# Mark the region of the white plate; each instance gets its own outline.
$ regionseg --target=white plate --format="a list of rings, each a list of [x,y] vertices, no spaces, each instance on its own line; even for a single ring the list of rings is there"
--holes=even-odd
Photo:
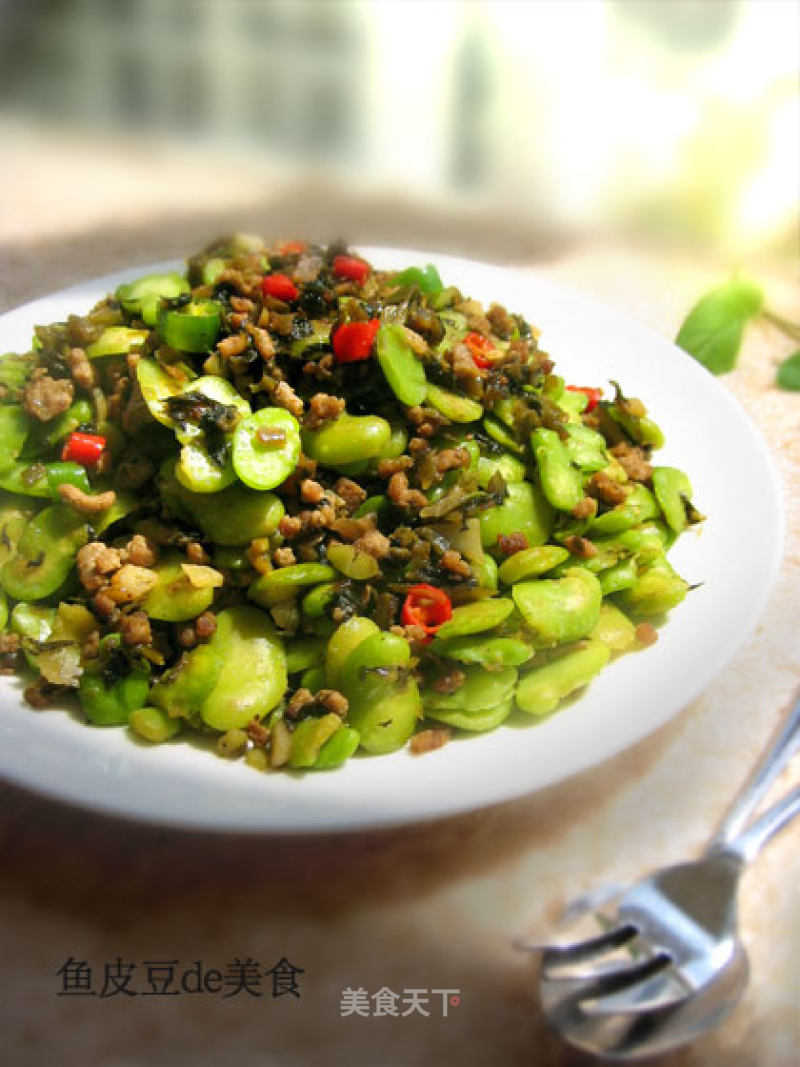
[[[485,301],[497,300],[542,328],[541,342],[569,382],[604,385],[618,379],[627,394],[641,397],[666,433],[667,443],[658,460],[689,471],[697,505],[708,517],[700,530],[681,537],[670,558],[696,588],[672,614],[654,646],[614,661],[579,698],[544,722],[460,739],[420,758],[403,751],[386,756],[355,758],[335,772],[299,775],[259,773],[183,741],[150,748],[132,740],[125,729],[92,729],[64,710],[34,711],[20,701],[17,681],[2,679],[0,711],[0,772],[15,782],[92,809],[182,827],[287,833],[380,827],[429,819],[494,803],[544,787],[606,759],[650,733],[694,699],[730,659],[754,627],[780,563],[783,521],[778,485],[763,442],[734,400],[703,368],[663,338],[618,311],[548,283],[547,279],[446,256],[378,248],[362,250],[378,266],[390,268],[435,260],[444,280]],[[34,302],[0,317],[0,350],[27,350],[32,326],[83,312],[120,283],[150,271],[181,266],[158,264],[91,281]]]

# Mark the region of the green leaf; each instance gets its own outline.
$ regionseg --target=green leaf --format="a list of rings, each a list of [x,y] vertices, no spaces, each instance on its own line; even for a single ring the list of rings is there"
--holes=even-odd
[[[777,375],[777,383],[779,388],[790,391],[800,391],[800,349],[789,356],[779,365]]]
[[[690,311],[676,338],[676,344],[695,358],[714,374],[724,373],[734,368],[738,355],[744,328],[748,320],[760,312],[764,299],[763,290],[755,283],[745,278],[734,278],[703,296]]]

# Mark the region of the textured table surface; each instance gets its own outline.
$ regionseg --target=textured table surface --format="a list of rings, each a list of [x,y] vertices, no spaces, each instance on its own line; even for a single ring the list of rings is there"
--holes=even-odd
[[[650,866],[690,856],[700,847],[790,703],[800,681],[800,398],[773,388],[775,365],[792,348],[773,328],[759,325],[750,330],[739,369],[722,379],[763,433],[783,481],[788,523],[786,552],[778,582],[750,640],[698,700],[655,734],[612,760],[559,786],[488,810],[416,828],[329,838],[280,839],[192,834],[126,823],[66,807],[10,786],[0,786],[0,951],[3,1060],[14,1067],[135,1067],[151,1063],[173,1067],[346,1064],[579,1065],[591,1062],[550,1036],[537,1012],[535,961],[511,948],[516,935],[544,931],[566,900],[596,884],[634,877]],[[271,198],[264,175],[209,172],[202,183],[178,156],[107,150],[90,142],[71,146],[2,127],[4,212],[0,225],[0,305],[8,307],[71,282],[189,251],[229,222],[260,226],[264,232],[345,233],[357,240],[474,251],[494,260],[527,263],[627,311],[670,337],[697,294],[725,274],[721,264],[594,243],[561,249],[548,242],[546,261],[507,232],[475,225],[470,244],[453,221],[415,228],[413,207],[391,215],[332,196],[307,208],[278,189]],[[752,979],[744,1001],[723,1027],[686,1050],[650,1062],[668,1067],[790,1067],[798,1062],[800,834],[795,826],[776,840],[742,882],[741,931],[751,957]],[[262,979],[262,995],[60,996],[58,970],[69,958],[93,964],[99,991],[105,964],[173,960],[222,970],[248,957],[269,968],[282,957],[298,968],[301,997],[273,996],[268,979]],[[430,1017],[340,1017],[340,998],[344,988],[459,989],[460,1002],[442,1018],[441,997],[432,999]],[[773,303],[782,313],[800,317],[800,295],[790,269],[772,265],[764,277]],[[798,778],[796,765],[780,785]]]

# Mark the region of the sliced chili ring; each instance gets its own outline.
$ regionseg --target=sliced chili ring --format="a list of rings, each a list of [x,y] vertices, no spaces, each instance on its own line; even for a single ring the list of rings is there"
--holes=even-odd
[[[439,628],[452,617],[452,604],[449,597],[443,590],[425,583],[421,583],[409,588],[402,607],[401,618],[404,625],[421,627],[429,641]]]
[[[211,350],[218,340],[221,326],[221,313],[219,304],[210,300],[199,300],[190,302],[182,307],[164,310],[159,318],[158,331],[163,340],[169,347],[183,351],[199,353]]]

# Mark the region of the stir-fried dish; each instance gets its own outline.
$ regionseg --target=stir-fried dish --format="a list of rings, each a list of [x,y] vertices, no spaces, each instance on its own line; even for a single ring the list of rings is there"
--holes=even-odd
[[[565,384],[526,318],[494,302],[488,308],[442,281],[434,265],[382,271],[343,245],[273,244],[242,236],[220,240],[188,260],[186,273],[151,274],[121,286],[87,313],[36,327],[30,352],[0,356],[0,668],[27,674],[25,697],[32,706],[61,705],[74,693],[88,722],[99,726],[122,725],[153,744],[190,731],[215,738],[217,752],[259,768],[336,768],[355,753],[432,750],[460,731],[491,731],[511,716],[540,719],[592,679],[615,654],[653,643],[658,620],[683,600],[689,587],[666,559],[674,538],[699,519],[685,473],[652,461],[664,438],[639,399],[624,396],[621,386]]]

